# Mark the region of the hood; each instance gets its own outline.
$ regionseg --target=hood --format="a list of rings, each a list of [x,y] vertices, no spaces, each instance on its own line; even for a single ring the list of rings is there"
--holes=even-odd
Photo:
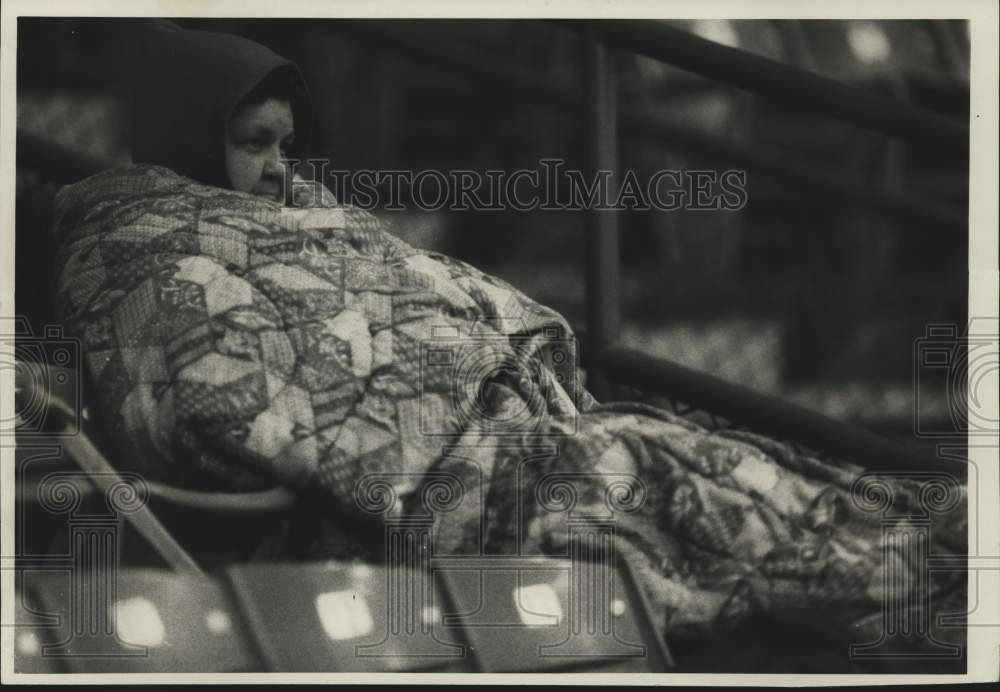
[[[291,70],[300,86],[291,99],[296,133],[294,150],[288,156],[298,156],[306,142],[311,124],[311,105],[304,81],[296,65],[262,45],[236,35],[158,26],[149,30],[134,87],[132,123],[133,162],[164,166],[205,184],[228,188],[230,184],[225,167],[225,136],[227,124],[235,107],[260,81],[276,70]]]

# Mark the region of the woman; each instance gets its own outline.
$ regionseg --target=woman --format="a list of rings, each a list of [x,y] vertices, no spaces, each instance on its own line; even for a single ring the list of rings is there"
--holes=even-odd
[[[259,44],[230,34],[184,30],[165,23],[150,31],[133,105],[133,162],[159,165],[206,184],[280,200],[287,187],[285,158],[298,155],[309,136],[311,109],[307,90],[297,66]]]
[[[433,517],[433,550],[448,554],[560,554],[566,548],[569,515],[587,522],[615,519],[614,549],[628,557],[672,643],[687,634],[700,646],[756,614],[799,629],[846,654],[847,643],[866,643],[880,637],[886,570],[921,571],[903,551],[882,547],[881,513],[872,509],[871,482],[858,494],[858,468],[825,464],[761,436],[733,431],[713,433],[663,411],[636,404],[599,404],[578,384],[573,340],[564,318],[497,279],[450,258],[413,249],[384,231],[373,217],[315,194],[309,203],[283,207],[279,183],[289,178],[280,161],[301,148],[309,117],[302,77],[290,63],[255,43],[221,34],[175,30],[160,32],[135,111],[135,167],[100,175],[64,190],[57,201],[56,227],[63,240],[59,293],[65,322],[81,339],[112,435],[142,472],[204,487],[212,477],[227,487],[278,481],[315,498],[327,519],[352,532],[365,515]],[[941,480],[954,502],[939,502],[935,536],[942,551],[963,549],[961,488]],[[903,509],[917,507],[921,484],[898,480],[883,485]],[[953,584],[941,593],[960,597]]]

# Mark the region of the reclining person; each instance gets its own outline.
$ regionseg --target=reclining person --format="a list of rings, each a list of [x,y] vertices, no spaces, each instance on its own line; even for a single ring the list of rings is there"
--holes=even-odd
[[[860,468],[822,463],[768,438],[740,431],[712,432],[664,411],[633,403],[598,404],[578,382],[570,330],[563,318],[502,281],[451,258],[414,249],[383,230],[372,215],[340,205],[315,185],[300,186],[305,204],[285,205],[288,173],[282,159],[302,152],[311,118],[306,90],[296,66],[262,46],[235,36],[184,30],[160,31],[147,83],[136,96],[135,166],[100,174],[61,191],[56,204],[56,228],[60,241],[59,308],[68,327],[82,340],[87,366],[101,396],[102,414],[124,457],[149,476],[204,487],[239,488],[277,482],[317,496],[346,527],[368,515],[434,513],[433,550],[448,554],[543,554],[565,550],[567,516],[615,517],[615,549],[630,560],[662,625],[671,635],[720,633],[754,613],[835,635],[837,643],[874,641],[881,633],[885,569],[920,571],[902,552],[883,548],[879,513],[866,512],[851,490]],[[955,502],[935,521],[935,551],[964,551],[962,487],[954,483]],[[893,479],[894,498],[903,508],[916,504],[917,485]],[[963,576],[934,598],[962,599]]]

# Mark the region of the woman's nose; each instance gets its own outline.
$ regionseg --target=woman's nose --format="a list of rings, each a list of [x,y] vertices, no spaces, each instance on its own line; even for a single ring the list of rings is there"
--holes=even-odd
[[[275,147],[268,152],[267,161],[268,165],[283,168],[285,167],[285,156],[282,152],[280,147]]]
[[[280,150],[281,149],[275,148],[273,152],[269,152],[269,155],[265,162],[265,173],[276,174],[283,174],[285,167],[285,159]]]

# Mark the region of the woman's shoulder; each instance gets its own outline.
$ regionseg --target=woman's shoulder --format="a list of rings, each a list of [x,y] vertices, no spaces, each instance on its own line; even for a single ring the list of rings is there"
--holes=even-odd
[[[84,205],[89,206],[108,197],[120,198],[132,195],[141,195],[159,192],[167,193],[185,188],[204,187],[166,167],[149,164],[130,164],[104,170],[74,183],[63,186],[56,194],[54,200],[55,210],[57,214],[61,211],[67,212]]]

